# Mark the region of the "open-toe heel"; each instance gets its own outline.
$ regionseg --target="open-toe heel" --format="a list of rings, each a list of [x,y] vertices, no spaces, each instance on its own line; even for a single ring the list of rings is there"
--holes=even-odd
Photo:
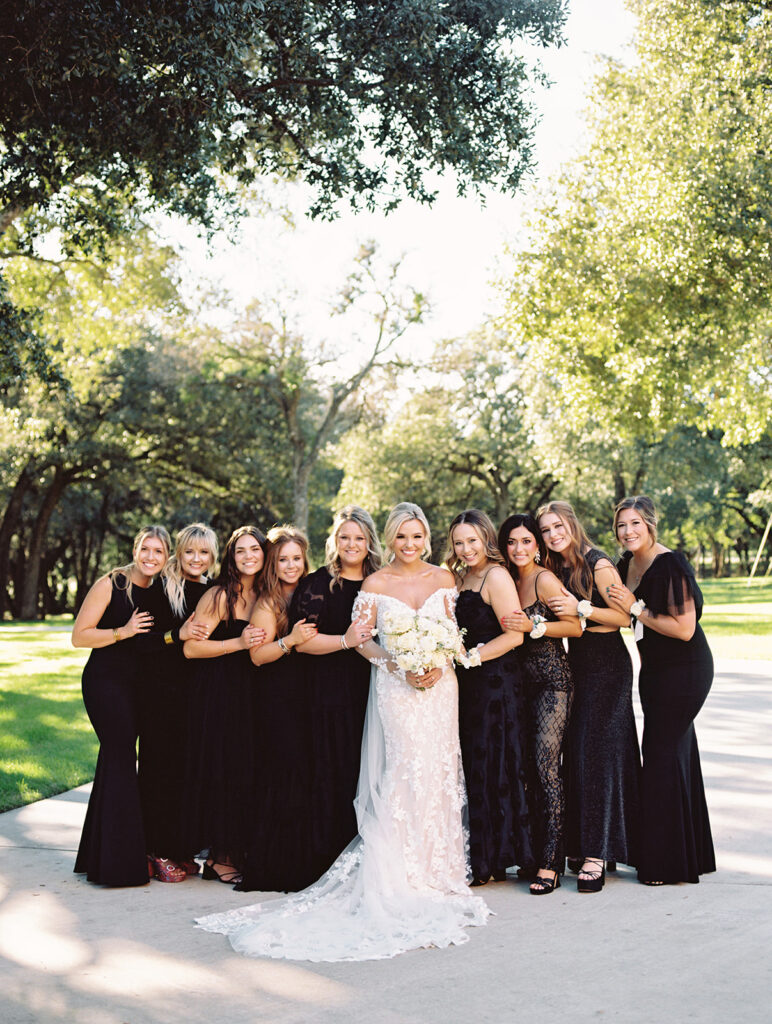
[[[604,885],[606,868],[605,863],[602,859],[594,858],[585,858],[584,864],[577,879],[577,890],[580,892],[597,892],[601,891]],[[583,879],[581,875],[588,876]],[[587,865],[592,865],[588,869]]]
[[[204,865],[202,875],[203,880],[216,880],[224,884],[232,885],[242,881],[242,874],[238,869],[232,866],[227,866],[228,869],[218,872],[214,865],[207,862]]]
[[[552,878],[541,875],[537,875],[529,887],[529,892],[534,895],[541,895],[550,893],[560,887],[560,876],[558,871],[554,871]]]

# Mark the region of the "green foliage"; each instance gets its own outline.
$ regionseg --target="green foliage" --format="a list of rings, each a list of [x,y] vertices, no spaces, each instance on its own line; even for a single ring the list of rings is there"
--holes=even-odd
[[[772,284],[772,179],[768,157],[772,143],[768,98],[768,65],[772,55],[772,12],[756,4],[679,0],[638,0],[637,61],[627,69],[610,62],[594,87],[589,110],[589,141],[586,153],[566,168],[554,195],[544,203],[534,219],[532,250],[516,258],[507,318],[514,348],[528,347],[532,372],[556,406],[582,425],[588,417],[604,424],[614,435],[654,443],[676,422],[719,428],[727,445],[754,441],[764,432],[772,407],[769,292]]]

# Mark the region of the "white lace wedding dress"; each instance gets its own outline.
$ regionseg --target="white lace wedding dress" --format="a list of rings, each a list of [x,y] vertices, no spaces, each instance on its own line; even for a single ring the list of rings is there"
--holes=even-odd
[[[305,890],[291,896],[198,919],[198,928],[227,935],[234,949],[244,955],[315,961],[383,959],[417,947],[442,947],[467,941],[466,927],[484,924],[489,912],[483,900],[468,889],[468,831],[463,821],[466,801],[458,732],[458,693],[455,672],[447,667],[434,687],[419,692],[398,675],[373,666],[367,711],[356,805],[359,833],[320,880]],[[400,610],[409,607],[393,596],[360,592],[353,611],[354,618],[370,614],[376,604],[376,627],[383,636],[383,612],[391,605]],[[440,619],[453,614],[455,591],[445,588],[431,594],[419,610],[422,614]]]

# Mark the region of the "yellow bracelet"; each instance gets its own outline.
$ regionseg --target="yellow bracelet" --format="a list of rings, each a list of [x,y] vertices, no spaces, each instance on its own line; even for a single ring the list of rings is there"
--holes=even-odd
[[[171,629],[164,634],[164,643],[171,646],[174,642]]]
[[[122,639],[117,628],[113,628],[113,638],[115,643],[117,643]]]

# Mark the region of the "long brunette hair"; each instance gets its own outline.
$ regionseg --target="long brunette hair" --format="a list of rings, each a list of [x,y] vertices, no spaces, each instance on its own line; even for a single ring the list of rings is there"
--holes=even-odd
[[[281,580],[278,575],[278,561],[283,547],[288,543],[295,543],[300,547],[303,554],[304,568],[301,579],[309,573],[308,551],[309,543],[305,534],[296,527],[289,524],[283,524],[270,529],[267,536],[268,545],[263,572],[261,574],[258,589],[258,597],[261,603],[272,611],[276,619],[277,635],[281,635],[287,630],[289,615],[289,604],[283,593]]]
[[[235,611],[237,601],[244,596],[241,577],[235,563],[235,545],[240,538],[246,535],[254,537],[258,542],[263,552],[265,561],[267,544],[266,537],[255,525],[245,525],[234,530],[227,543],[224,551],[219,573],[210,592],[212,601],[215,607],[220,595],[224,593],[227,607],[227,620],[230,621],[236,618]],[[252,583],[252,590],[258,593],[259,579],[264,571],[264,567],[256,576]]]
[[[498,535],[498,547],[504,559],[506,567],[513,579],[517,582],[519,575],[517,567],[509,558],[508,549],[509,536],[514,529],[521,527],[525,529],[534,536],[541,564],[545,564],[547,560],[547,551],[536,518],[529,513],[517,513],[509,516],[501,525]]]
[[[569,569],[567,588],[585,599],[590,599],[594,581],[592,569],[586,561],[585,554],[593,545],[579,521],[573,508],[567,501],[552,501],[538,509],[536,516],[538,522],[544,514],[553,514],[559,517],[566,528],[569,536],[569,546],[564,556],[553,552],[547,547],[547,566],[562,580],[561,570]]]

